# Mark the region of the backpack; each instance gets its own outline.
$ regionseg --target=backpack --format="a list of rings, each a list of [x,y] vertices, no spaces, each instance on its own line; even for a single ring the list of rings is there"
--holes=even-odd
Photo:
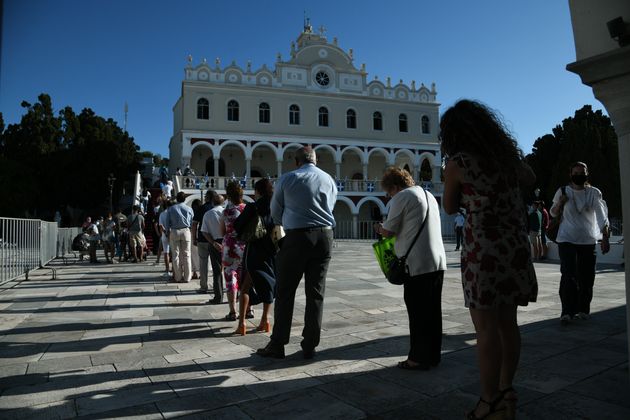
[[[87,240],[85,238],[85,234],[81,234],[77,235],[73,240],[71,249],[74,251],[87,251],[89,248],[89,244]]]

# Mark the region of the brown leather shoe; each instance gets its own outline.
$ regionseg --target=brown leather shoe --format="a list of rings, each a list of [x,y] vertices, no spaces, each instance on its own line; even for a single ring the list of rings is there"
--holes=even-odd
[[[279,346],[275,345],[271,340],[265,348],[258,349],[256,354],[262,357],[284,359],[285,355],[284,346]]]

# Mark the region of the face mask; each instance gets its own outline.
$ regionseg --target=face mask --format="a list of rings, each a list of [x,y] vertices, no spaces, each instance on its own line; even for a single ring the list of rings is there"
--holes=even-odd
[[[571,176],[571,180],[574,184],[582,186],[583,185],[584,185],[587,179],[587,176],[582,174],[577,174],[579,175],[573,175]]]

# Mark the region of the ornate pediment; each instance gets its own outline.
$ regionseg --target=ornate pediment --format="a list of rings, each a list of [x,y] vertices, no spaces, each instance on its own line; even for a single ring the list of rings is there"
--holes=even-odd
[[[387,76],[385,84],[376,77],[368,82],[365,64],[361,65],[358,70],[355,66],[352,48],[346,51],[339,46],[336,37],[330,43],[325,35],[325,28],[321,27],[316,34],[307,19],[303,30],[291,46],[288,60],[283,60],[281,52],[277,54],[274,70],[264,65],[253,72],[250,60],[244,67],[239,67],[234,61],[229,65],[222,68],[220,59],[216,58],[212,67],[204,59],[198,66],[193,66],[191,56],[188,57],[188,64],[185,69],[185,80],[199,82],[240,85],[273,88],[303,89],[314,92],[320,92],[367,96],[402,102],[416,102],[435,103],[437,94],[434,83],[429,90],[423,83],[420,88],[416,88],[415,80],[408,86],[401,81],[392,86],[391,78]]]

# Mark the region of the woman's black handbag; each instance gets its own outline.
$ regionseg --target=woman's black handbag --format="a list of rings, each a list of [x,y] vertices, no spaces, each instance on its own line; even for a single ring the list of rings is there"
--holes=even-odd
[[[391,284],[398,285],[403,285],[406,281],[410,279],[410,276],[408,268],[406,264],[406,257],[402,257],[400,258],[396,258],[391,261],[387,275],[387,279]]]
[[[424,228],[429,216],[429,211],[430,205],[427,192],[424,189],[427,205],[427,209],[425,217],[414,239],[410,245],[408,250],[404,257],[395,258],[391,260],[388,271],[386,276],[388,281],[392,284],[397,285],[402,285],[411,278],[406,261],[410,252]]]
[[[251,217],[246,223],[242,232],[238,234],[238,238],[243,241],[248,243],[253,242],[262,238],[267,234],[267,230],[263,221],[261,217],[256,213],[255,217]]]

